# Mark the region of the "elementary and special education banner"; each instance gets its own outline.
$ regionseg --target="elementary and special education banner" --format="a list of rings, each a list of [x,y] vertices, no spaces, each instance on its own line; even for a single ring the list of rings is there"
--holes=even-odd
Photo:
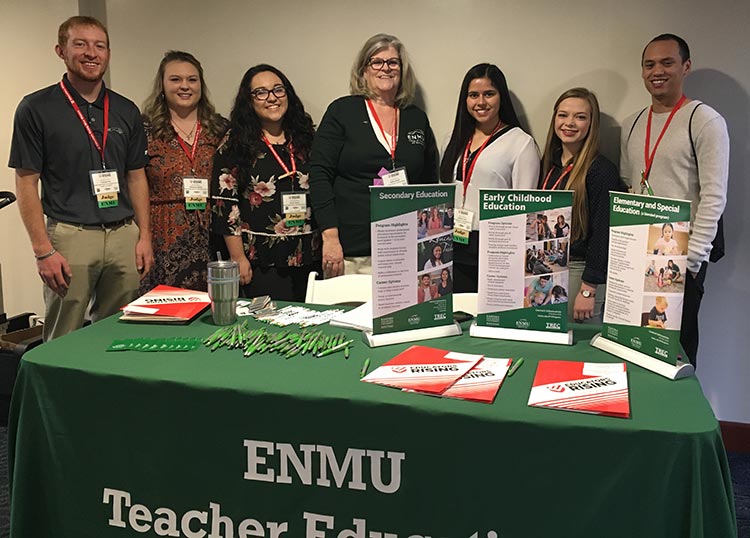
[[[567,332],[569,236],[571,219],[572,191],[530,191],[482,189],[480,195],[479,291],[477,324],[481,326],[557,332]]]
[[[453,219],[454,185],[371,186],[371,228],[373,292],[373,334],[380,334],[452,324],[453,260]]]
[[[610,236],[608,272],[603,331],[604,337],[675,366],[680,350],[680,327],[684,292],[689,234],[690,202],[635,194],[610,193]]]

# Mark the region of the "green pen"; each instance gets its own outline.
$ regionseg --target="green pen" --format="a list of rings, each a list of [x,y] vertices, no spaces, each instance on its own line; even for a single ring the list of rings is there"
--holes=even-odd
[[[521,357],[513,364],[508,373],[508,377],[512,376],[520,367],[523,363],[525,358]]]
[[[330,347],[319,353],[316,357],[320,358],[341,350],[346,347],[354,341],[352,340],[348,340],[341,344]]]
[[[367,358],[364,363],[362,368],[360,372],[360,379],[362,379],[367,373],[370,363],[370,358]]]

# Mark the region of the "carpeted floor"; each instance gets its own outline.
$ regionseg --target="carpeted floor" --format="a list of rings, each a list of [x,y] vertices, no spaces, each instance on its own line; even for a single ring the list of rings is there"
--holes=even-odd
[[[738,538],[750,538],[750,454],[729,454],[729,459],[735,496],[738,525]],[[0,538],[9,538],[9,512],[7,428],[0,428]]]

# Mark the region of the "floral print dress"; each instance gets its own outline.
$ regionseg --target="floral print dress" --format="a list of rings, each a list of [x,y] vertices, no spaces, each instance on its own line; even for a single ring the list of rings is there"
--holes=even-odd
[[[167,140],[156,139],[153,135],[150,124],[146,124],[149,162],[145,169],[148,181],[150,196],[150,218],[154,264],[150,272],[141,280],[139,293],[143,294],[160,284],[203,291],[207,289],[207,265],[210,251],[209,244],[210,210],[208,206],[202,210],[187,210],[183,190],[183,177],[191,175],[191,163],[175,136]],[[195,176],[209,179],[214,154],[222,138],[210,134],[204,129],[199,139],[195,159]]]
[[[309,161],[303,160],[295,154],[297,169],[296,177],[283,177],[285,171],[269,151],[263,151],[251,159],[243,160],[232,154],[222,145],[215,156],[212,183],[212,230],[221,236],[242,235],[244,251],[253,267],[308,267],[321,259],[321,238],[310,208],[308,179]],[[282,208],[282,195],[287,193],[306,194],[307,208],[304,224],[300,226],[287,226]],[[283,162],[290,166],[289,146],[274,144],[274,148]]]

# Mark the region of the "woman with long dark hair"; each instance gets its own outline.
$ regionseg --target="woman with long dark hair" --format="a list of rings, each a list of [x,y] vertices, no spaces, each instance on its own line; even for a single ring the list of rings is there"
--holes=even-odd
[[[538,188],[547,190],[564,189],[574,191],[572,219],[570,230],[569,291],[575,294],[573,309],[569,309],[569,319],[582,322],[590,319],[600,323],[604,299],[607,268],[609,228],[609,192],[626,190],[615,165],[598,152],[600,116],[598,101],[593,93],[584,88],[573,88],[563,93],[556,101],[545,146],[543,161],[543,175]]]
[[[437,285],[438,295],[442,297],[443,296],[453,293],[453,283],[450,271],[448,268],[443,268],[440,275],[440,280]]]
[[[205,291],[207,287],[206,268],[209,257],[209,233],[210,217],[208,181],[215,151],[226,130],[227,122],[215,110],[210,101],[201,63],[191,54],[181,51],[168,51],[159,64],[151,93],[144,105],[144,120],[148,141],[149,163],[146,168],[150,194],[152,241],[155,265],[141,281],[140,292],[144,293],[159,284]],[[185,185],[190,184],[194,196],[186,197]]]
[[[313,123],[287,77],[272,65],[260,64],[248,70],[241,81],[230,117],[230,131],[215,157],[213,177],[213,229],[224,237],[231,259],[239,263],[242,295],[246,297],[269,295],[274,299],[304,301],[308,272],[319,269],[320,253],[320,238],[307,197],[309,160],[314,132]]]
[[[459,226],[463,220],[470,220],[466,231],[470,232],[468,244],[454,243],[454,291],[459,292],[474,292],[478,291],[479,192],[480,188],[535,189],[538,180],[539,170],[539,153],[533,138],[522,130],[511,100],[505,76],[497,66],[483,62],[471,68],[466,74],[462,83],[452,135],[444,153],[440,169],[440,177],[442,182],[457,182],[454,225]]]

